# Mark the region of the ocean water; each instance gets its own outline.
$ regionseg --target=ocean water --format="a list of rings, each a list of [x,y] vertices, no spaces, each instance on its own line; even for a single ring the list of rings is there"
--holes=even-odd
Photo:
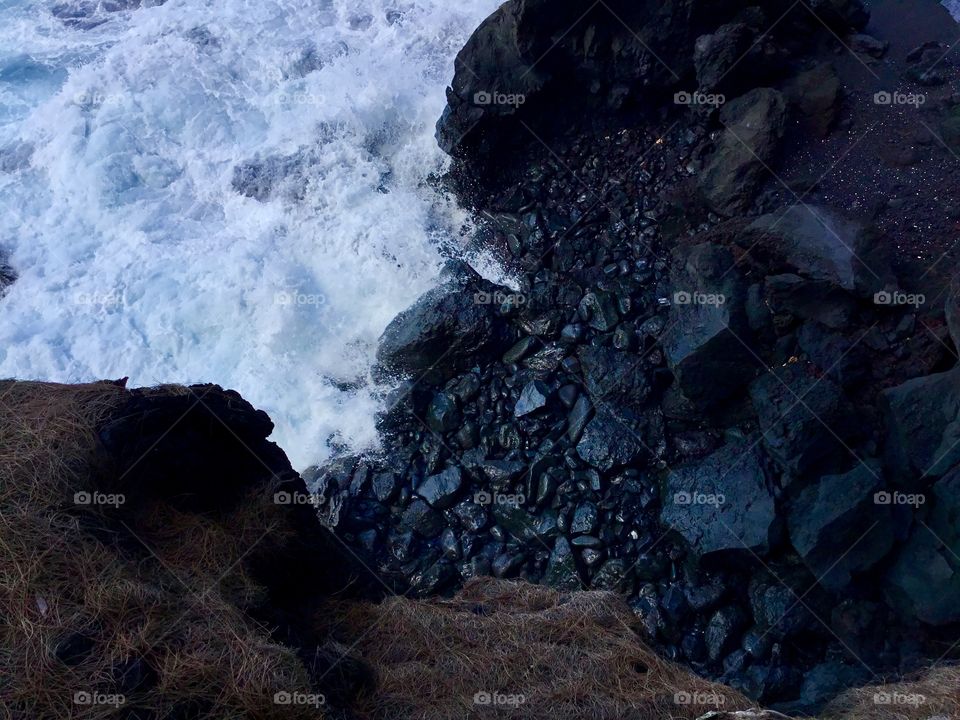
[[[390,320],[434,282],[442,258],[437,247],[458,245],[470,228],[466,214],[424,182],[446,162],[432,138],[457,51],[477,24],[498,5],[496,0],[175,0],[0,0],[0,247],[20,277],[0,301],[0,376],[70,382],[127,376],[134,387],[166,382],[213,382],[236,389],[275,419],[275,437],[298,468],[325,458],[332,442],[360,449],[374,446],[377,399],[367,380],[377,338]]]

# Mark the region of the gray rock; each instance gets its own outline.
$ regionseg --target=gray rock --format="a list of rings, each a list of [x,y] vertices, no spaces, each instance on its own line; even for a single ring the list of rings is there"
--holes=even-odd
[[[412,531],[426,538],[436,537],[441,531],[443,527],[443,518],[441,514],[422,499],[415,498],[402,514],[399,529],[403,533]]]
[[[699,556],[706,556],[715,553],[753,553],[762,555],[768,552],[775,538],[776,515],[774,502],[757,451],[744,442],[727,444],[705,459],[673,469],[665,483],[661,522],[679,532]]]
[[[670,310],[670,324],[663,338],[663,346],[667,362],[684,396],[697,405],[708,407],[717,405],[741,390],[758,373],[758,363],[748,348],[752,341],[745,309],[745,290],[732,255],[727,249],[708,244],[701,244],[690,249],[683,265],[670,276],[675,294]]]
[[[839,388],[827,377],[818,377],[814,367],[807,363],[795,362],[771,370],[751,384],[750,395],[758,417],[764,445],[770,454],[789,475],[786,485],[794,478],[816,470],[831,470],[837,462],[845,457],[845,444],[849,444],[856,428],[850,407]]]
[[[445,433],[458,427],[462,418],[455,399],[447,393],[437,393],[428,407],[426,415],[426,423],[431,430],[438,433]]]
[[[440,473],[425,478],[417,488],[416,493],[433,507],[440,510],[448,509],[454,505],[462,484],[462,477],[461,470],[456,466],[446,468]]]
[[[798,116],[803,127],[809,132],[819,137],[826,137],[836,120],[840,105],[840,80],[832,65],[828,62],[824,62],[807,71],[802,72],[793,77],[784,89],[784,94]]]
[[[726,92],[733,84],[737,76],[747,71],[747,67],[739,68],[753,45],[753,32],[745,23],[731,23],[720,27],[714,33],[701,36],[696,40],[693,57],[699,89],[704,92]],[[735,68],[740,72],[734,73]]]
[[[883,408],[886,428],[885,451],[885,462],[892,475],[912,489],[922,488],[960,462],[960,371],[958,367],[947,372],[913,379],[881,393],[881,404]]]
[[[505,529],[514,537],[524,542],[531,540],[536,536],[536,528],[539,520],[515,503],[495,503],[493,507],[493,514],[497,523]]]
[[[568,421],[567,436],[572,443],[578,443],[585,428],[593,413],[593,407],[589,400],[586,396],[581,395],[576,401],[568,417]]]
[[[544,584],[557,589],[569,591],[580,589],[581,583],[577,571],[573,552],[569,543],[566,538],[560,536],[555,541],[543,579]]]
[[[508,289],[495,286],[485,281],[464,263],[449,263],[442,276],[443,282],[420,298],[413,306],[402,312],[390,323],[381,337],[377,355],[378,365],[389,372],[404,374],[426,373],[443,361],[444,367],[456,365],[460,360],[475,361],[477,354],[501,352],[507,340],[506,324],[497,314],[495,304],[490,300],[498,293],[510,294]]]
[[[927,501],[934,505],[928,523],[915,525],[911,534],[899,551],[887,576],[887,596],[892,605],[906,616],[931,625],[944,625],[960,621],[960,573],[957,558],[960,553],[960,469],[955,469],[935,483]]]
[[[739,606],[727,606],[717,611],[709,620],[705,633],[705,640],[710,661],[717,662],[727,655],[738,644],[740,635],[748,624],[748,618]]]
[[[599,516],[597,507],[594,503],[588,502],[584,502],[578,505],[574,513],[573,520],[570,527],[570,532],[576,534],[590,534],[597,526]]]
[[[757,88],[722,106],[720,117],[725,129],[712,156],[700,176],[701,188],[708,203],[716,212],[728,216],[738,214],[748,207],[778,150],[783,136],[786,117],[786,102],[780,92],[769,88]]]
[[[588,423],[576,448],[576,452],[585,462],[602,471],[609,471],[615,467],[627,465],[635,461],[640,455],[643,449],[636,432],[628,426],[625,421],[605,411],[601,411]]]
[[[372,482],[372,487],[374,495],[379,502],[384,503],[388,503],[392,501],[396,494],[398,489],[396,474],[388,471],[374,475]]]
[[[875,566],[893,547],[895,538],[891,505],[876,504],[874,496],[883,486],[878,464],[859,465],[847,474],[825,476],[802,492],[792,504],[788,514],[788,526],[791,542],[822,586],[834,592],[840,592],[850,584],[852,574],[861,573]]]
[[[547,406],[547,401],[551,391],[544,383],[535,380],[528,383],[523,389],[514,409],[514,414],[517,418],[525,416],[543,408]]]
[[[806,588],[795,590],[778,580],[768,584],[760,579],[755,579],[748,588],[749,600],[755,623],[774,638],[780,640],[797,636],[808,630],[816,621],[804,604],[809,602],[809,598],[802,598]]]
[[[757,245],[759,250],[767,252],[796,274],[808,280],[838,288],[860,297],[872,299],[874,294],[894,285],[895,281],[883,238],[874,227],[827,206],[817,205],[795,204],[785,212],[776,212],[761,216],[747,227],[740,242]]]
[[[604,399],[615,399],[617,406],[639,407],[647,398],[650,392],[650,385],[645,373],[641,357],[636,354],[598,346],[589,346],[580,348],[578,355],[587,391],[595,405],[601,405]]]
[[[613,329],[619,321],[619,316],[616,305],[616,299],[612,294],[605,292],[591,292],[586,294],[580,303],[578,311],[582,319],[591,327],[601,332],[606,332]]]
[[[880,40],[870,35],[862,33],[855,33],[849,37],[849,46],[856,52],[878,59],[883,57],[887,52],[889,48],[889,42]]]

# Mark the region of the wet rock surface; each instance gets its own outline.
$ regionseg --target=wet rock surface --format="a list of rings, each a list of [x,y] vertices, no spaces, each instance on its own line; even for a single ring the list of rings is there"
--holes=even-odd
[[[445,595],[476,575],[526,579],[564,589],[605,588],[625,594],[647,640],[667,656],[788,712],[811,712],[845,686],[892,677],[917,665],[959,618],[960,580],[954,571],[960,533],[956,504],[958,399],[956,295],[931,285],[928,303],[900,290],[909,282],[885,232],[854,204],[809,202],[777,177],[807,138],[834,138],[846,112],[836,38],[848,38],[855,52],[874,60],[885,56],[884,39],[862,35],[869,15],[858,1],[826,0],[801,8],[775,2],[718,8],[695,2],[616,4],[636,35],[597,5],[579,23],[572,4],[511,0],[484,22],[461,53],[437,139],[455,158],[449,184],[485,218],[475,244],[498,255],[517,289],[493,285],[462,264],[451,264],[441,284],[393,321],[380,341],[379,375],[400,385],[385,398],[382,453],[341,457],[306,475],[325,500],[320,513],[329,527],[399,592]],[[730,93],[710,107],[702,93]]]

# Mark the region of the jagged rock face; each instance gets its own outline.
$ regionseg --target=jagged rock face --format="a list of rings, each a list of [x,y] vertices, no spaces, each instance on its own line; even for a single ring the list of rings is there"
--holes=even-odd
[[[889,262],[889,254],[879,233],[868,224],[828,207],[803,204],[792,205],[785,213],[770,213],[755,220],[746,230],[743,242],[759,245],[761,249],[783,264],[783,268],[807,279],[865,298],[871,298],[877,293],[896,286]]]
[[[784,133],[787,115],[785,99],[779,91],[768,88],[756,88],[724,105],[721,110],[721,123],[725,128],[715,151],[700,178],[701,188],[710,207],[722,215],[731,216],[746,209],[779,150]]]
[[[690,543],[697,555],[706,556],[716,553],[752,553],[763,556],[770,550],[775,540],[776,515],[774,502],[760,458],[748,444],[729,444],[699,463],[677,468],[666,480],[661,518],[665,525],[676,530]]]
[[[664,341],[664,349],[668,363],[684,396],[701,406],[710,407],[728,399],[747,384],[759,370],[745,308],[745,287],[732,254],[726,249],[703,243],[690,249],[684,261],[670,277],[674,288],[669,325]]]
[[[468,360],[478,354],[496,354],[504,350],[508,339],[503,315],[510,312],[511,298],[517,297],[512,291],[484,280],[470,268],[462,264],[450,264],[446,268],[440,285],[430,291],[392,321],[381,337],[377,355],[378,363],[384,370],[401,375],[419,375],[437,368],[443,358],[448,360],[445,366],[456,366],[457,361]]]
[[[883,392],[882,397],[886,420],[886,442],[887,464],[898,479],[912,490],[921,490],[960,462],[960,367],[947,372],[913,379],[901,385]]]
[[[865,26],[869,16],[860,0],[817,0],[812,9],[798,8],[783,0],[719,3],[697,0],[640,1],[614,0],[588,7],[570,0],[509,0],[481,24],[455,59],[454,79],[447,93],[447,107],[436,129],[441,149],[466,163],[472,173],[481,176],[534,135],[550,138],[552,129],[569,118],[571,106],[597,119],[628,110],[643,111],[675,90],[692,91],[697,83],[704,92],[735,92],[746,84],[772,80],[787,66],[765,36],[774,23],[785,33],[824,31],[823,22],[841,32]],[[731,144],[723,153],[728,169],[736,159],[741,174],[750,175],[739,152]],[[732,201],[717,196],[718,203],[729,208]],[[767,145],[754,138],[762,157]]]
[[[788,514],[790,540],[811,571],[825,588],[838,592],[847,587],[855,574],[866,572],[890,552],[896,542],[892,506],[877,503],[877,495],[884,487],[879,463],[859,464],[847,474],[825,476],[802,492],[793,503]],[[838,558],[838,548],[849,549]]]
[[[960,549],[960,469],[955,469],[936,483],[930,493],[912,495],[924,504],[930,503],[933,507],[929,523],[915,525],[910,536],[899,549],[886,576],[887,581],[886,592],[891,604],[901,612],[924,623],[936,626],[946,625],[960,621],[960,605],[956,602],[960,588],[960,573],[957,569],[956,557]]]

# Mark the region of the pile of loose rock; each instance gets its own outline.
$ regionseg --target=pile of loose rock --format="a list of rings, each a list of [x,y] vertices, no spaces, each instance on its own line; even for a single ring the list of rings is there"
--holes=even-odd
[[[562,589],[595,588],[624,592],[652,642],[670,657],[783,709],[811,709],[840,689],[913,667],[960,621],[960,369],[952,367],[960,337],[958,293],[934,303],[901,290],[883,237],[868,221],[788,194],[777,207],[761,192],[791,133],[828,133],[838,103],[838,82],[817,51],[829,36],[859,31],[867,20],[861,3],[832,0],[780,9],[777,3],[706,11],[696,1],[639,5],[616,20],[591,11],[541,61],[533,62],[571,4],[512,1],[484,23],[461,53],[460,65],[439,130],[442,145],[456,156],[456,182],[490,221],[483,242],[499,249],[518,286],[495,286],[461,262],[449,262],[438,286],[392,322],[380,342],[379,372],[400,380],[381,419],[383,453],[374,457],[342,457],[308,473],[328,526],[400,590],[426,595],[451,591],[473,576],[518,577]],[[691,77],[699,93],[731,93],[719,109],[680,107],[658,101]],[[479,91],[527,93],[527,102],[507,109],[470,103]],[[585,119],[574,127],[557,128],[560,101],[580,103]]]

